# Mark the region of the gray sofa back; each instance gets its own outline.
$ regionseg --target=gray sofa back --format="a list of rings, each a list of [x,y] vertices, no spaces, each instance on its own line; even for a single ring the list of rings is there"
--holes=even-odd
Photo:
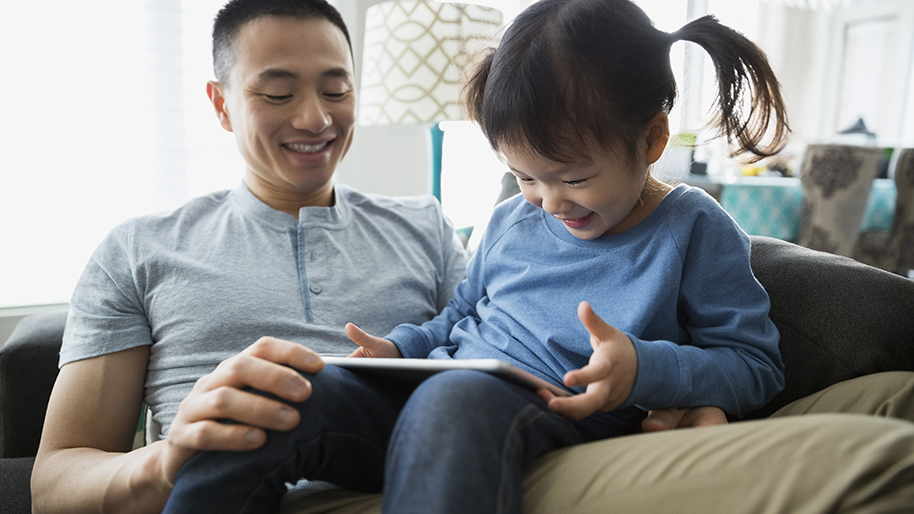
[[[46,408],[58,371],[58,358],[67,312],[56,312],[26,317],[22,319],[11,334],[8,340],[0,349],[0,458],[14,458],[34,456],[37,450]]]
[[[770,316],[781,334],[780,350],[786,367],[786,388],[765,407],[749,416],[753,418],[766,417],[784,405],[841,381],[880,371],[914,370],[914,281],[843,257],[811,250],[784,241],[752,235],[752,267],[757,278],[769,294],[771,305]]]

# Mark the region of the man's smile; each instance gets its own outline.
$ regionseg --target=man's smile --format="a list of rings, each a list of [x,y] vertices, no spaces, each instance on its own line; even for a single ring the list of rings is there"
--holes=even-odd
[[[298,143],[287,143],[282,145],[283,147],[298,153],[302,153],[311,154],[316,153],[324,149],[331,141],[325,141],[325,142],[318,144],[311,145]]]

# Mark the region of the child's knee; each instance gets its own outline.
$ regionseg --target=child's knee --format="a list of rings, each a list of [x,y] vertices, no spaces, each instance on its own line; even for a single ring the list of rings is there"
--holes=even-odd
[[[402,423],[418,417],[420,426],[438,425],[436,429],[449,429],[455,426],[464,426],[476,422],[488,425],[495,423],[500,419],[510,422],[517,412],[534,405],[541,409],[546,409],[545,403],[533,393],[513,384],[483,372],[463,370],[456,370],[436,374],[425,381],[414,391],[401,416]]]

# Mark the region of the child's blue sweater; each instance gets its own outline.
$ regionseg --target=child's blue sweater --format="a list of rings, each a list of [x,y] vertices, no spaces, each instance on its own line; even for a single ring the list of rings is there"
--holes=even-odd
[[[455,358],[494,358],[507,361],[561,385],[564,372],[585,366],[592,352],[587,332],[576,316],[578,304],[585,299],[605,321],[628,334],[639,353],[637,379],[629,399],[614,413],[622,424],[638,419],[637,410],[712,405],[738,418],[762,406],[783,388],[783,366],[778,350],[779,334],[768,316],[770,299],[751,271],[749,238],[713,199],[700,190],[681,185],[673,190],[645,220],[623,233],[586,240],[575,239],[560,222],[518,196],[497,207],[468,270],[468,278],[457,287],[453,298],[443,313],[421,326],[399,325],[388,336],[406,357]]]

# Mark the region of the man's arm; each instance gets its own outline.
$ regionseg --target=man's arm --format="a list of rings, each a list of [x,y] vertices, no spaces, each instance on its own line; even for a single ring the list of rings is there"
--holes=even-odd
[[[142,402],[149,347],[143,346],[68,364],[62,367],[52,394],[32,477],[33,512],[93,512],[158,513],[164,507],[179,469],[197,450],[249,450],[261,446],[266,440],[264,429],[290,430],[299,424],[298,412],[282,403],[242,391],[245,386],[272,393],[291,402],[302,402],[310,396],[310,385],[295,369],[317,373],[324,365],[317,354],[298,344],[270,338],[263,338],[239,354],[221,363],[214,372],[201,378],[180,406],[167,439],[130,452]],[[217,419],[234,419],[240,423],[235,425],[218,424]]]
[[[142,346],[99,357],[74,362],[63,366],[53,389],[32,476],[33,512],[66,512],[113,511],[115,507],[134,512],[160,512],[170,491],[162,479],[160,461],[162,445],[156,444],[130,453],[142,402],[143,386],[149,354],[148,347]]]

